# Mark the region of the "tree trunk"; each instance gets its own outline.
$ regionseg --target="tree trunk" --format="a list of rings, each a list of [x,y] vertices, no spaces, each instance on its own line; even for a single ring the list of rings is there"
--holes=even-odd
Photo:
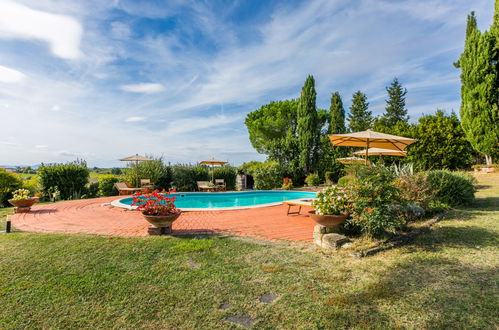
[[[494,164],[492,162],[492,157],[489,155],[485,155],[486,163],[486,165],[490,165]]]

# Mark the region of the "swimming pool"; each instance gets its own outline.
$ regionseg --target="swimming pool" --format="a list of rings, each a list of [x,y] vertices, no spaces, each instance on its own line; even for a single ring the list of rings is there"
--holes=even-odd
[[[281,204],[283,201],[299,199],[308,199],[315,198],[316,194],[312,192],[290,191],[248,191],[246,192],[232,192],[210,193],[173,193],[169,195],[177,197],[175,203],[178,208],[187,211],[198,211],[242,209],[249,208],[269,206]],[[127,197],[112,202],[111,205],[129,209],[133,209],[131,197]]]

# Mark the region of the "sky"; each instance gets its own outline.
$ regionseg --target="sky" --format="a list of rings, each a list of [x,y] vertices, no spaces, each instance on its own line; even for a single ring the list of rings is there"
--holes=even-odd
[[[374,116],[383,113],[387,87],[395,76],[408,89],[407,106],[412,121],[437,109],[459,112],[459,71],[453,65],[462,51],[467,14],[475,10],[482,31],[491,25],[494,0],[273,0],[108,0],[0,0],[0,165],[29,165],[85,159],[90,166],[106,167],[123,166],[117,159],[138,153],[160,156],[173,163],[193,163],[213,157],[238,165],[246,161],[266,159],[252,149],[244,122],[246,114],[269,102],[298,97],[307,75],[312,74],[316,80],[317,106],[327,110],[332,92],[339,91],[347,108],[353,92],[360,90],[366,93]]]

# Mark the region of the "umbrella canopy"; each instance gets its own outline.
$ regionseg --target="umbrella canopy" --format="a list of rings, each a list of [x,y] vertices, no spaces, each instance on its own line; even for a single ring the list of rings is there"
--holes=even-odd
[[[136,161],[134,162],[145,161],[151,161],[153,160],[146,157],[141,156],[137,154],[135,155],[120,159],[120,161],[124,161],[131,162]]]
[[[212,158],[212,159],[202,161],[198,164],[207,165],[223,165],[227,163],[226,161],[217,160]]]
[[[211,165],[212,167],[212,183],[214,180],[214,170],[213,166],[216,165],[223,165],[227,163],[226,161],[217,160],[212,158],[212,159],[202,161],[198,164],[205,165]]]
[[[401,156],[403,157],[407,156],[407,152],[403,151],[393,150],[389,149],[373,148],[369,148],[367,151],[369,155],[376,155],[397,156]],[[360,151],[354,152],[354,155],[364,155],[366,154],[366,150],[362,150]]]
[[[402,151],[409,145],[417,141],[414,139],[403,137],[367,130],[366,131],[343,134],[337,134],[329,135],[330,140],[333,145],[338,146],[368,147],[387,149]]]
[[[343,164],[347,164],[362,163],[366,161],[362,158],[356,157],[346,157],[344,158],[337,158],[336,160],[341,163]]]
[[[368,164],[369,147],[402,151],[409,145],[417,141],[414,139],[403,137],[368,130],[359,132],[343,134],[334,134],[329,136],[331,143],[336,146],[342,146],[365,147],[365,163]]]

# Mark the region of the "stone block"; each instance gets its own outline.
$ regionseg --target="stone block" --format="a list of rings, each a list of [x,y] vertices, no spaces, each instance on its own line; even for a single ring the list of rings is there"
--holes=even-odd
[[[349,239],[343,235],[342,235],[335,233],[330,233],[328,234],[324,234],[322,238],[322,247],[328,249],[337,249],[341,247],[344,244],[349,242]]]

